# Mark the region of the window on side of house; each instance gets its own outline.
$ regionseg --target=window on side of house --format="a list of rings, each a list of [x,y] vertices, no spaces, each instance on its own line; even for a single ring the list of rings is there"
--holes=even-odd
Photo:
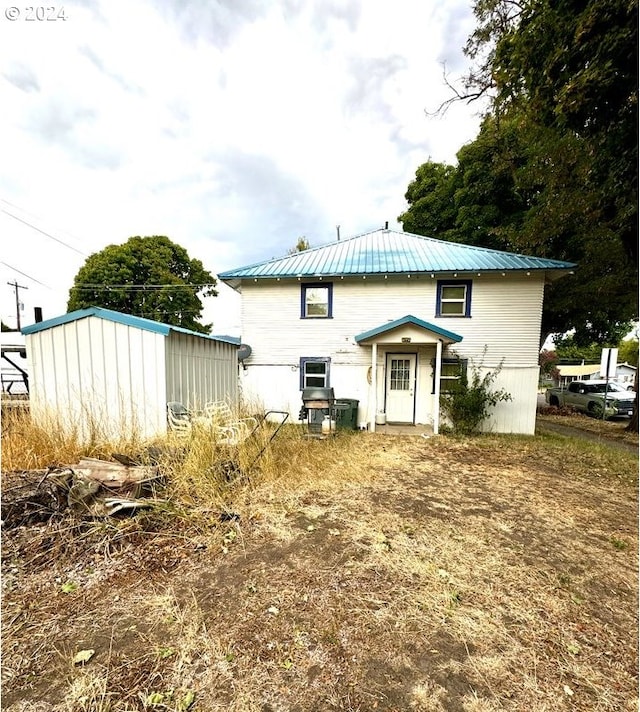
[[[441,362],[440,387],[440,392],[452,392],[455,388],[467,371],[467,359],[451,358],[443,358]],[[432,364],[434,368],[432,393],[435,393],[435,360]]]
[[[451,281],[439,280],[437,284],[436,317],[471,317],[471,281],[467,280],[453,280]]]
[[[300,389],[315,387],[330,387],[330,357],[300,357]]]
[[[301,318],[332,318],[333,283],[305,283],[301,285]]]

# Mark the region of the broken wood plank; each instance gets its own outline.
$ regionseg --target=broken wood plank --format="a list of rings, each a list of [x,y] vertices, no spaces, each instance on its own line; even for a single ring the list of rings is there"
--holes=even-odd
[[[77,464],[70,466],[76,475],[98,482],[106,487],[118,489],[131,485],[137,485],[157,479],[160,471],[154,466],[127,466],[116,462],[112,462],[91,458],[81,458]]]

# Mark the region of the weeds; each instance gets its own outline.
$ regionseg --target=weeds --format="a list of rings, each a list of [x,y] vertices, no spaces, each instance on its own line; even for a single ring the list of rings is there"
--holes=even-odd
[[[130,457],[153,457],[165,476],[158,494],[164,506],[129,518],[83,519],[74,514],[5,532],[3,543],[3,705],[10,712],[44,700],[68,712],[248,712],[261,709],[441,710],[554,709],[566,704],[564,685],[570,686],[574,709],[632,710],[637,683],[633,633],[637,629],[636,576],[631,553],[636,554],[634,487],[629,483],[638,466],[632,455],[566,439],[506,437],[411,439],[345,432],[323,441],[306,439],[298,427],[285,427],[256,460],[273,431],[270,426],[237,448],[222,448],[201,436],[148,443],[103,443],[104,458],[125,448]],[[63,463],[89,453],[70,441],[60,457]],[[73,665],[74,655],[94,650],[89,660]],[[13,468],[26,470],[15,446]],[[22,421],[22,435],[37,437]]]
[[[628,542],[622,539],[612,536],[609,540],[614,547],[619,550],[626,550],[629,546]]]
[[[493,385],[501,370],[502,363],[496,369],[482,373],[482,364],[478,366],[472,365],[470,378],[467,372],[463,373],[459,381],[452,386],[450,391],[441,393],[440,404],[443,412],[450,422],[455,434],[464,435],[472,435],[479,432],[483,423],[490,415],[492,410],[499,402],[512,400],[512,396],[503,389],[494,389]]]

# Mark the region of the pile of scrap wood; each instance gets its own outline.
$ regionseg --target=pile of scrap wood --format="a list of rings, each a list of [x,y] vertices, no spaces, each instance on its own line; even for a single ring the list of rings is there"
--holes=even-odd
[[[162,502],[153,496],[154,488],[160,481],[160,473],[157,466],[138,465],[121,456],[115,456],[119,461],[114,462],[91,458],[82,458],[76,464],[36,471],[9,473],[7,485],[2,487],[1,513],[3,526],[8,528],[47,520],[69,508],[78,513],[94,516],[113,515],[120,512],[152,507]]]

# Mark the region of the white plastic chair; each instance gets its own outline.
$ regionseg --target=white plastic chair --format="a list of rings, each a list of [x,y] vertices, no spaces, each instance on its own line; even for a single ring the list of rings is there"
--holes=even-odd
[[[234,424],[234,423],[223,425],[209,415],[200,416],[194,415],[181,402],[167,402],[167,417],[170,428],[175,434],[181,437],[190,437],[198,431],[204,435],[209,435],[218,443],[222,445],[235,446],[242,442],[249,434],[246,427],[242,423]]]
[[[191,414],[187,408],[180,402],[167,402],[167,420],[171,430],[179,436],[189,436],[192,431],[192,427]]]
[[[242,441],[251,435],[258,427],[258,419],[249,416],[239,418],[235,417],[229,405],[226,401],[216,401],[206,404],[204,411],[206,417],[210,418],[214,424],[223,427],[230,428],[236,432],[238,438]]]

